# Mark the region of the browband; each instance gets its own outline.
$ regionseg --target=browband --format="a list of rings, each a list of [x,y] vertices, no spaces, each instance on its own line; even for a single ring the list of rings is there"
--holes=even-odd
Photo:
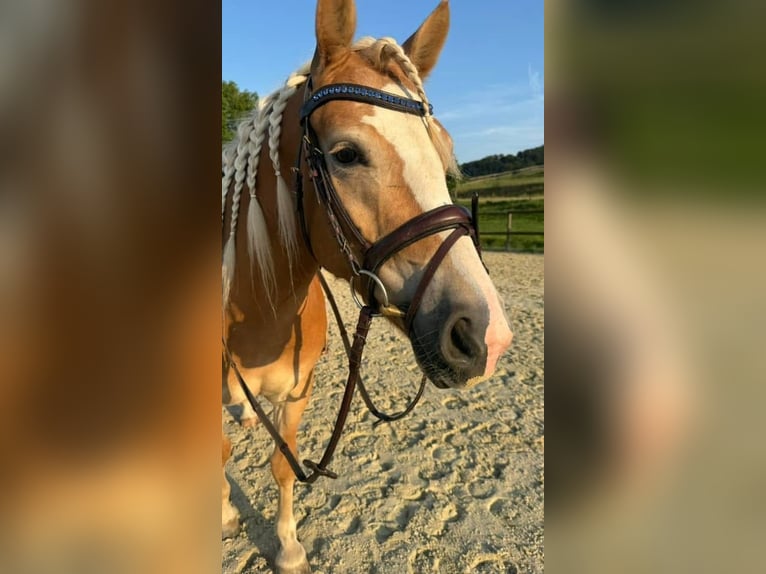
[[[301,123],[318,108],[333,100],[345,100],[362,102],[387,108],[397,111],[422,116],[433,114],[433,107],[430,103],[427,114],[423,102],[403,97],[383,91],[364,86],[347,83],[331,84],[318,89],[304,104],[301,109],[300,116]]]

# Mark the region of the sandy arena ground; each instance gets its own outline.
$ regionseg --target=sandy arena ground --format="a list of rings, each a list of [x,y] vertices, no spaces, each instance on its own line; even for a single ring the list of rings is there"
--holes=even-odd
[[[405,420],[372,428],[373,419],[357,394],[331,468],[340,474],[338,480],[320,479],[310,487],[296,483],[295,513],[299,538],[306,548],[313,574],[376,573],[448,574],[467,573],[535,574],[543,572],[544,432],[543,414],[544,366],[544,257],[539,255],[487,253],[485,258],[492,277],[506,303],[515,336],[511,351],[501,360],[494,378],[469,391],[442,391],[429,384],[419,405]],[[243,429],[225,412],[226,430],[233,442],[233,454],[226,468],[232,480],[232,500],[241,513],[243,526],[238,536],[223,542],[222,571],[226,573],[269,573],[278,546],[274,524],[277,490],[268,466],[273,444],[264,428]],[[408,343],[380,318],[373,323],[366,352],[363,376],[380,409],[391,412],[400,410],[414,391],[420,377]],[[336,326],[331,323],[328,350],[318,366],[314,395],[304,417],[299,438],[300,458],[319,459],[334,424],[348,365]],[[336,281],[334,289],[350,330],[356,317],[346,286]]]

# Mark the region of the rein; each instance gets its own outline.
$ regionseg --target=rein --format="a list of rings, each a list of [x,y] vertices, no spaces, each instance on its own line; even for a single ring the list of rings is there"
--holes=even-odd
[[[311,95],[311,78],[306,83],[306,97],[299,116],[304,133],[298,151],[295,170],[297,202],[303,237],[310,253],[316,259],[306,221],[301,164],[304,155],[318,202],[325,207],[328,219],[340,250],[347,259],[352,273],[350,283],[352,295],[360,310],[352,345],[349,339],[334,297],[320,270],[319,278],[338,325],[349,362],[349,372],[341,404],[330,440],[319,463],[304,459],[303,464],[313,472],[309,476],[304,472],[297,459],[246,385],[224,341],[225,353],[249,402],[300,482],[312,483],[320,476],[337,478],[337,474],[327,468],[331,460],[343,430],[355,389],[357,385],[367,408],[378,420],[375,424],[399,420],[411,412],[423,394],[427,379],[424,373],[415,397],[402,412],[391,415],[382,412],[375,407],[360,375],[362,355],[368,332],[374,317],[383,315],[402,319],[407,333],[411,334],[414,320],[426,290],[441,263],[455,243],[463,236],[470,236],[481,258],[477,219],[478,198],[475,193],[472,199],[472,213],[458,205],[444,205],[420,214],[373,243],[364,238],[343,205],[334,187],[316,135],[310,124],[310,114],[333,100],[355,101],[424,117],[432,113],[432,107],[426,108],[422,102],[375,89],[354,84],[334,84],[322,87]],[[390,303],[385,286],[377,274],[383,264],[403,249],[427,237],[450,230],[426,267],[409,305],[404,310]],[[366,302],[360,301],[356,294],[355,285],[356,280],[366,281]],[[380,291],[382,302],[375,298],[376,287]],[[355,252],[361,252],[361,259]]]
[[[425,373],[421,379],[418,390],[415,396],[404,410],[398,413],[391,415],[384,413],[376,408],[364,384],[361,375],[357,382],[359,386],[360,393],[367,408],[378,420],[372,425],[374,427],[383,422],[392,422],[400,419],[404,417],[412,411],[419,401],[423,393],[427,380]],[[319,276],[321,285],[330,304],[337,323],[347,356],[351,360],[352,347],[349,341],[348,334],[338,308],[335,298],[326,281],[323,274],[320,271]]]

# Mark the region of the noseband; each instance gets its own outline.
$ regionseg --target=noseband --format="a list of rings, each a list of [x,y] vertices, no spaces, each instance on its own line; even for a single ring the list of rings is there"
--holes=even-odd
[[[301,110],[300,119],[304,133],[297,160],[298,164],[296,186],[302,231],[309,250],[313,253],[303,206],[303,193],[300,168],[301,157],[304,153],[318,201],[324,206],[334,235],[341,251],[347,259],[352,273],[351,280],[352,295],[359,306],[364,306],[357,298],[355,290],[357,280],[366,282],[366,305],[375,313],[403,318],[406,331],[411,332],[414,319],[425,292],[439,266],[452,246],[463,236],[470,235],[480,255],[478,232],[475,226],[475,204],[473,218],[464,207],[456,205],[443,205],[417,216],[371,244],[362,234],[343,205],[332,182],[322,150],[310,122],[311,114],[323,105],[335,100],[354,101],[424,117],[432,112],[432,106],[427,110],[422,102],[375,89],[354,84],[335,84],[324,86],[311,95],[311,79],[306,84],[307,96]],[[453,230],[444,240],[427,265],[413,297],[405,311],[389,303],[386,287],[377,275],[383,264],[403,249],[429,236],[448,230]],[[377,301],[375,295],[376,287],[381,292],[382,301]]]

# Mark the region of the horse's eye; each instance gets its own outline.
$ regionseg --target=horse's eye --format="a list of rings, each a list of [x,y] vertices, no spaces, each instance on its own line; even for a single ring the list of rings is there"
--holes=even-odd
[[[332,154],[334,157],[340,164],[350,164],[356,162],[358,159],[358,153],[354,149],[350,148],[343,148]]]

